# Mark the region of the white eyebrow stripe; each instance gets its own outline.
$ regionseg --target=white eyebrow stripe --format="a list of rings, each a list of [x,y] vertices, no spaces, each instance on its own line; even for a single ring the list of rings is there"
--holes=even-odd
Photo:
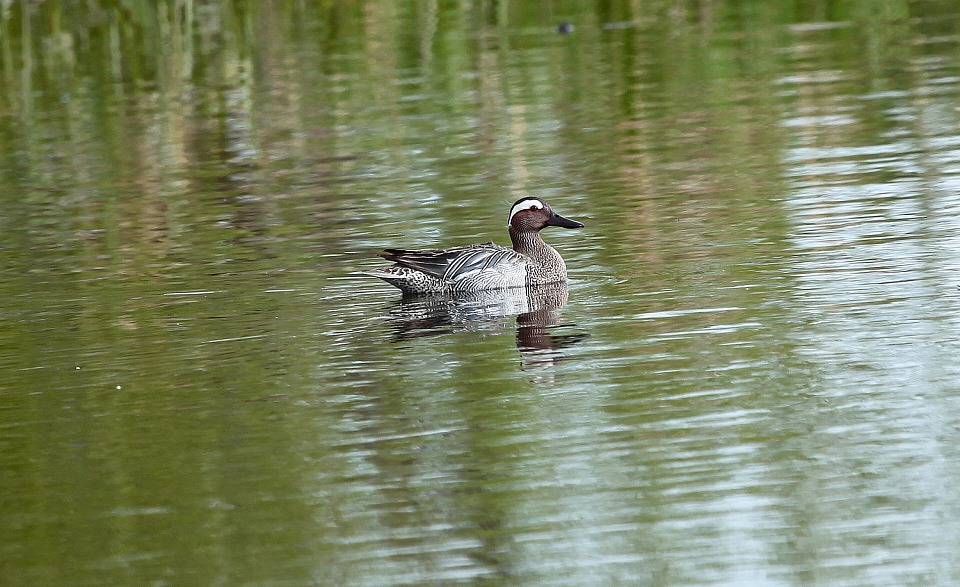
[[[543,209],[543,204],[539,200],[533,199],[527,199],[516,204],[512,209],[508,218],[508,226],[512,223],[512,219],[515,214],[523,210],[532,209],[530,208]]]

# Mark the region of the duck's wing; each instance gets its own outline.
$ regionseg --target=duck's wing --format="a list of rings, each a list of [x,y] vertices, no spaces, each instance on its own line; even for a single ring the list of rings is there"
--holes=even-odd
[[[468,274],[492,268],[502,263],[526,263],[526,258],[514,250],[490,243],[442,249],[407,250],[399,249],[387,249],[379,256],[402,265],[446,280],[454,281]]]

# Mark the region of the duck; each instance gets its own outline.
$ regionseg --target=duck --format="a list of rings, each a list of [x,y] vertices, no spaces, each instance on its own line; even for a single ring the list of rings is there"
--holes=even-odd
[[[490,242],[439,249],[412,250],[389,248],[378,254],[382,258],[395,263],[390,266],[369,270],[362,273],[381,279],[398,288],[405,294],[454,294],[562,283],[567,281],[567,268],[561,255],[541,238],[540,231],[549,226],[571,229],[582,228],[584,224],[557,214],[542,198],[524,197],[516,201],[510,209],[507,226],[513,247],[509,248]]]

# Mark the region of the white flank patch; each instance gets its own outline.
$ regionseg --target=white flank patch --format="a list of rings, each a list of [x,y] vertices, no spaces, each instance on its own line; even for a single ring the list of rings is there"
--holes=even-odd
[[[512,209],[508,218],[508,226],[511,226],[513,216],[521,211],[531,209],[542,209],[544,206],[540,200],[534,199],[526,199],[517,203]]]

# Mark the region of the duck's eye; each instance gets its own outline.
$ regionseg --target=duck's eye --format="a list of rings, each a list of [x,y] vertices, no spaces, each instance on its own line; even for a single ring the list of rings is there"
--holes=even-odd
[[[538,206],[534,204],[527,209],[532,210],[538,209]]]

